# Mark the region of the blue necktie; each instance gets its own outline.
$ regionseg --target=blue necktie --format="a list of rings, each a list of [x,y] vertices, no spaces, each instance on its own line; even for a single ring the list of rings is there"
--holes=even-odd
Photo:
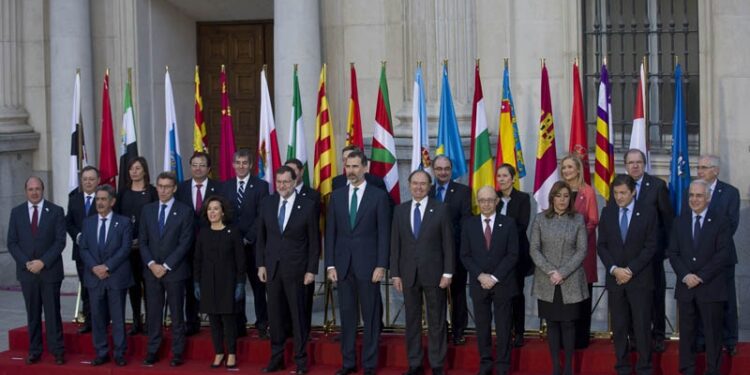
[[[628,220],[627,216],[628,208],[626,207],[621,210],[622,211],[620,221],[620,227],[621,237],[624,244],[627,235],[628,227]]]
[[[421,217],[421,213],[419,208],[421,204],[422,203],[416,203],[414,210],[413,217],[413,231],[415,238],[418,237],[420,229],[422,219]]]
[[[283,233],[284,229],[284,224],[286,208],[287,200],[283,200],[282,205],[279,211],[278,218],[279,231]]]
[[[166,217],[166,210],[167,206],[166,204],[162,204],[158,219],[159,229],[160,236],[163,235],[165,225]]]
[[[437,198],[440,202],[444,202],[444,193],[445,189],[441,184],[437,189]]]
[[[85,216],[88,216],[90,211],[91,205],[91,196],[86,196],[85,207]]]
[[[241,209],[244,197],[245,191],[244,181],[239,181],[239,186],[237,194],[237,205],[238,211]]]
[[[107,218],[102,218],[101,221],[101,225],[99,231],[98,242],[98,246],[101,251],[104,247],[106,239],[106,224]]]
[[[696,215],[695,220],[695,222],[693,232],[693,240],[694,248],[698,248],[697,247],[699,241],[701,228],[701,215]]]

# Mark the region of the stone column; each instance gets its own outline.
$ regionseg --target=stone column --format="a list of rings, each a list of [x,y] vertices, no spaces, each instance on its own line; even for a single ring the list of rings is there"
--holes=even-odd
[[[320,1],[316,0],[303,1],[277,0],[274,4],[274,100],[276,129],[282,160],[285,160],[293,90],[292,83],[293,65],[298,64],[298,75],[307,143],[307,153],[310,167],[312,167],[313,149],[315,130],[315,116],[314,109],[317,98],[317,89],[321,65]]]

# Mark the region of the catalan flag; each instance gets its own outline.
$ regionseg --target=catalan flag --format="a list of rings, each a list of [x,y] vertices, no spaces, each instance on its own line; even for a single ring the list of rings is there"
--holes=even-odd
[[[200,91],[199,67],[196,64],[194,78],[195,83],[194,104],[194,125],[193,148],[193,152],[201,152],[208,153],[207,145],[207,130],[203,115],[203,106]]]
[[[510,87],[509,72],[508,64],[506,58],[503,76],[503,90],[501,104],[501,109],[499,123],[495,170],[505,163],[512,165],[516,170],[516,174],[514,180],[514,188],[520,189],[520,179],[526,176],[526,171],[520,139],[513,100]]]
[[[351,94],[349,102],[347,121],[347,129],[346,146],[353,145],[357,145],[362,151],[364,148],[361,119],[358,95],[356,70],[353,63],[350,64],[351,88]]]
[[[474,214],[479,214],[479,207],[476,201],[478,190],[485,186],[490,186],[494,187],[495,183],[492,155],[490,149],[489,134],[487,125],[487,121],[479,70],[479,63],[477,62],[475,69],[475,88],[472,109],[471,152],[471,158],[469,174],[469,182],[472,192],[472,207]]]
[[[235,144],[234,133],[231,112],[225,67],[222,63],[220,75],[221,95],[221,137],[219,149],[219,177],[222,182],[235,177],[235,172],[233,166],[233,161],[235,150]]]
[[[606,65],[602,65],[601,72],[601,78],[599,86],[597,113],[597,127],[595,156],[596,158],[595,165],[594,188],[607,200],[609,200],[610,194],[610,185],[614,178],[614,148],[612,142],[613,131],[612,126],[611,99],[609,80]]]
[[[444,155],[450,159],[452,163],[452,179],[456,179],[461,177],[467,173],[467,169],[459,131],[448,78],[447,62],[443,65],[442,88],[440,106],[438,135],[436,155]]]
[[[397,204],[400,203],[400,197],[398,168],[397,164],[395,142],[392,131],[392,120],[390,108],[385,63],[381,66],[380,84],[377,99],[373,138],[370,171],[372,174],[383,178],[386,188],[390,195],[392,201]]]
[[[541,92],[541,112],[536,159],[536,165],[534,187],[534,197],[537,203],[538,211],[540,212],[548,208],[548,196],[553,184],[558,180],[557,165],[557,158],[555,141],[554,122],[553,118],[548,75],[546,64],[542,64],[542,69]]]
[[[322,203],[326,203],[329,195],[332,191],[332,182],[333,178],[336,174],[336,151],[334,137],[333,123],[326,95],[326,66],[324,63],[321,71],[320,76],[316,109],[316,126],[314,154],[313,188],[317,190],[321,195]]]

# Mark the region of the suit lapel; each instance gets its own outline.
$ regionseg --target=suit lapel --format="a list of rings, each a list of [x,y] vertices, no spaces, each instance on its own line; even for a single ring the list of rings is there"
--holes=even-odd
[[[45,199],[43,206],[39,207],[38,228],[37,234],[43,233],[44,229],[46,225],[49,220],[50,210],[48,204],[48,203]]]
[[[419,238],[425,230],[431,221],[437,204],[435,199],[428,199],[427,206],[423,208],[425,210],[421,220],[419,236],[415,238]]]
[[[499,241],[499,237],[501,236],[501,233],[504,228],[503,224],[498,220],[500,216],[499,214],[496,214],[495,219],[494,226],[492,229],[492,234],[490,244],[490,249],[492,249],[496,246],[496,242]]]
[[[295,199],[294,204],[290,207],[286,208],[292,210],[290,217],[287,223],[284,227],[284,231],[282,234],[291,226],[301,219],[295,218],[302,215],[298,215],[302,210],[305,203],[304,199],[300,199],[299,193]],[[277,204],[278,206],[278,201]]]
[[[368,184],[363,193],[361,201],[358,208],[355,220],[355,224],[352,230],[358,225],[364,215],[364,213],[370,205],[372,200],[367,197],[372,193],[369,189],[375,188],[373,184]],[[348,188],[347,190],[347,198],[348,196]]]
[[[111,240],[114,236],[115,231],[119,229],[119,223],[116,219],[114,215],[113,215],[110,223],[109,224],[109,229],[108,229],[105,241],[105,245],[102,249],[107,249],[108,248],[111,241]]]
[[[715,187],[715,190],[712,192],[711,199],[709,202],[709,208],[716,209],[720,204],[720,200],[722,199],[723,187],[720,181],[717,180]]]

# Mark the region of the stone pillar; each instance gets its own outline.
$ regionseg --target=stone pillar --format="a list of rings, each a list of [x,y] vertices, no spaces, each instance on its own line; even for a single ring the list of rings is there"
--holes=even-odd
[[[291,110],[293,65],[298,64],[298,74],[303,112],[303,121],[305,125],[305,134],[307,141],[307,153],[310,167],[312,167],[313,150],[315,131],[315,115],[314,110],[317,97],[317,89],[321,65],[320,1],[316,0],[303,1],[277,0],[274,4],[274,99],[276,130],[281,153],[282,163],[285,159]]]

